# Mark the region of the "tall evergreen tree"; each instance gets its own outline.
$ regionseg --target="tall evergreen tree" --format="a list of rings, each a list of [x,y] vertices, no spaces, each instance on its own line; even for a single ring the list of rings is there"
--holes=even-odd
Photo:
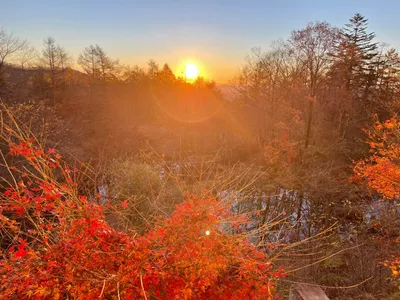
[[[171,69],[167,63],[165,63],[161,71],[159,71],[158,76],[157,75],[159,81],[164,84],[169,84],[176,80],[176,78],[174,74]]]
[[[333,58],[333,63],[328,74],[329,86],[329,94],[337,95],[329,100],[336,109],[332,112],[337,121],[337,133],[343,139],[353,140],[356,136],[361,138],[362,132],[360,128],[370,121],[376,110],[376,93],[378,86],[378,79],[379,69],[382,63],[378,53],[378,43],[374,41],[376,33],[368,32],[368,20],[357,12],[349,21],[340,32],[340,37],[334,50],[331,54]]]
[[[368,19],[367,19],[358,13],[351,18],[349,23],[345,25],[341,33],[341,38],[335,55],[339,60],[337,65],[344,68],[341,73],[344,77],[346,89],[352,93],[355,98],[359,100],[368,101],[369,92],[371,88],[375,83],[376,75],[376,64],[375,57],[379,54],[377,53],[378,43],[374,42],[375,33],[368,33],[367,31]]]

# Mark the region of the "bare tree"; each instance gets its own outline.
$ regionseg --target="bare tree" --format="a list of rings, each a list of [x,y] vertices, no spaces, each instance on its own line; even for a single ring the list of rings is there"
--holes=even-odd
[[[44,67],[49,70],[51,79],[51,83],[52,97],[53,104],[55,104],[55,91],[58,84],[57,79],[57,75],[61,74],[69,67],[71,62],[71,58],[67,51],[61,46],[56,44],[55,39],[51,37],[49,37],[44,40],[44,48],[42,52],[42,56],[41,61]]]
[[[106,53],[100,46],[96,44],[85,48],[83,52],[78,56],[78,62],[85,72],[87,74],[90,76],[92,83],[96,80],[100,80],[104,81],[104,82],[113,78],[117,75],[119,68],[119,64],[118,60],[114,60],[109,57]]]
[[[159,72],[159,67],[157,63],[153,60],[149,60],[147,64],[148,64],[148,68],[147,73],[148,77],[152,80],[156,79],[157,76]]]
[[[26,48],[28,44],[26,40],[21,40],[17,37],[14,36],[13,33],[8,33],[2,28],[0,28],[0,74],[1,74],[5,63],[10,57]]]
[[[287,96],[293,84],[291,82],[297,77],[298,69],[296,66],[295,61],[291,62],[291,58],[287,45],[281,42],[276,42],[270,51],[262,52],[260,48],[253,48],[251,55],[247,57],[247,62],[240,75],[234,83],[239,93],[242,104],[246,107],[250,107],[253,112],[252,118],[257,131],[258,139],[262,146],[276,138],[279,132],[276,127],[278,118],[283,117],[285,109],[291,105],[287,102],[291,98]]]
[[[72,58],[69,53],[65,50],[65,48],[59,45],[58,44],[57,48],[60,70],[64,71],[65,69],[69,68],[71,64]]]
[[[33,62],[37,59],[38,55],[38,53],[36,49],[32,46],[28,46],[23,48],[18,55],[17,59],[18,63],[18,64],[21,68],[23,70],[28,67],[28,68],[33,66]]]
[[[91,45],[90,46],[85,48],[83,52],[79,55],[78,59],[78,63],[82,68],[87,75],[89,75],[92,83],[96,80],[95,79],[99,77],[100,72],[97,60],[96,50],[96,46]]]
[[[331,54],[335,48],[335,46],[339,36],[339,29],[332,27],[326,22],[316,22],[315,24],[309,23],[305,29],[293,31],[289,41],[294,53],[295,53],[306,71],[306,83],[308,87],[310,99],[309,98],[308,116],[306,128],[305,145],[304,145],[306,149],[309,145],[311,136],[311,128],[313,120],[313,108],[315,100],[317,86],[323,78],[323,76],[328,70],[331,64]]]
[[[115,78],[117,73],[118,73],[118,67],[119,63],[118,60],[112,60],[106,53],[99,45],[96,45],[96,53],[99,66],[100,70],[100,74],[103,81],[109,80]]]

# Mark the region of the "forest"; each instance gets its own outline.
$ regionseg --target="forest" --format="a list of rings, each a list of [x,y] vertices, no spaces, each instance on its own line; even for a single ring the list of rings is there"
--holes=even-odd
[[[377,40],[375,33],[369,30],[367,17],[356,13],[340,28],[325,22],[312,22],[273,43],[268,49],[252,48],[241,64],[240,71],[228,84],[220,84],[200,76],[193,78],[174,73],[169,65],[150,60],[145,67],[124,65],[98,44],[87,45],[76,58],[53,37],[44,37],[42,48],[38,49],[6,28],[0,28],[0,282],[0,299],[287,299],[292,285],[298,283],[321,287],[330,299],[400,299],[400,56],[397,50]]]

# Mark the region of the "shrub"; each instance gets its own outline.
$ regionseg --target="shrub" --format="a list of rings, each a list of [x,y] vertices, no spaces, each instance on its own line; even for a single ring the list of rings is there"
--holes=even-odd
[[[9,240],[9,246],[2,248],[0,266],[0,292],[6,299],[71,299],[140,299],[276,299],[275,286],[278,278],[284,275],[281,270],[275,270],[267,256],[246,241],[246,235],[230,235],[221,231],[221,223],[228,222],[235,224],[239,222],[229,211],[229,207],[211,197],[205,199],[187,195],[187,200],[178,206],[170,218],[158,220],[154,228],[141,235],[119,231],[110,227],[104,217],[104,207],[79,194],[75,179],[79,170],[70,168],[61,161],[61,156],[53,149],[43,149],[32,140],[26,140],[18,133],[8,129],[15,140],[9,139],[11,155],[25,158],[34,170],[10,168],[17,180],[2,194],[0,221],[2,225],[1,234]],[[129,207],[129,203],[123,203],[123,208]],[[110,203],[107,209],[113,209]]]

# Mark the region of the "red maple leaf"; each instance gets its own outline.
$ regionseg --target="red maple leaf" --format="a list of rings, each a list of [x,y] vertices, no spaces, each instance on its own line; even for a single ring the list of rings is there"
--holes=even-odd
[[[15,256],[19,258],[22,258],[26,256],[27,252],[25,249],[26,245],[26,241],[25,240],[21,240],[21,242],[20,246],[19,246],[17,251],[15,252]]]

